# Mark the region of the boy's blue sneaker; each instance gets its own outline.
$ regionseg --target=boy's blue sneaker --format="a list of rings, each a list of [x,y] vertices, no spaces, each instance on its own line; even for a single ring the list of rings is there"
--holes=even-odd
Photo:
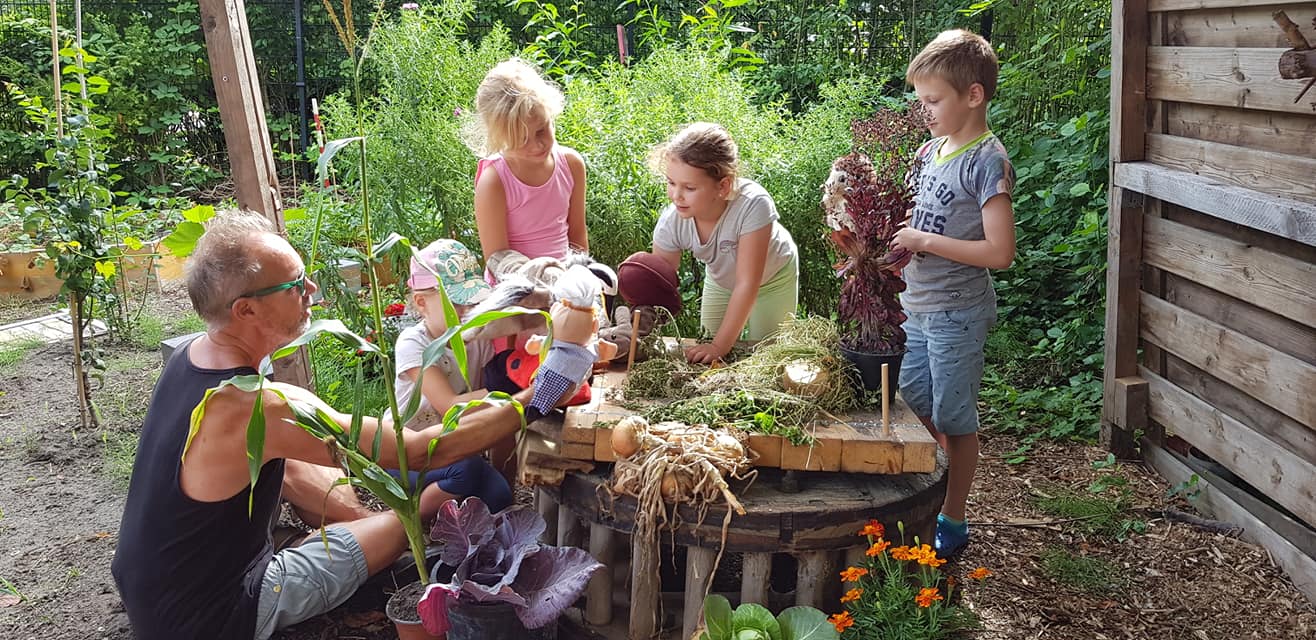
[[[968,544],[969,535],[967,522],[957,522],[943,514],[938,514],[934,540],[934,549],[938,558],[947,559],[959,553]]]

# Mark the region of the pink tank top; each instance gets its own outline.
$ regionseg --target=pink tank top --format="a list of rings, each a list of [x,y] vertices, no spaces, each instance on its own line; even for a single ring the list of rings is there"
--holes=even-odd
[[[501,154],[480,161],[476,180],[485,167],[491,166],[497,171],[504,189],[507,208],[507,235],[509,247],[532,259],[547,256],[561,259],[567,255],[569,243],[568,230],[568,212],[574,184],[574,178],[561,147],[555,146],[551,152],[554,160],[554,171],[544,184],[537,186],[526,185],[514,175]]]

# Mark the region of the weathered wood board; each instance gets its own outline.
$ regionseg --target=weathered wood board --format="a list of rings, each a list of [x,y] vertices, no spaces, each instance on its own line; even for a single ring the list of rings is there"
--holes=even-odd
[[[927,473],[935,469],[937,443],[901,400],[890,406],[891,437],[884,437],[880,412],[870,411],[837,416],[842,421],[814,425],[809,431],[816,441],[813,446],[794,445],[779,435],[750,434],[749,447],[757,456],[755,466],[814,471],[837,471],[874,474]],[[593,393],[590,404],[567,408],[561,434],[559,451],[566,457],[612,462],[615,458],[610,445],[611,425],[635,412],[620,405],[625,372],[611,370],[595,376],[591,384]]]

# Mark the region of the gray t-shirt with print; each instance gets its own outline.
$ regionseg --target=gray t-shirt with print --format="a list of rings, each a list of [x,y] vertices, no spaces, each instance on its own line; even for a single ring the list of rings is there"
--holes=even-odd
[[[1010,195],[1014,187],[1015,175],[1005,148],[990,131],[985,137],[945,157],[937,155],[946,138],[938,138],[924,144],[917,152],[922,164],[914,187],[915,205],[909,227],[955,239],[974,241],[985,239],[982,209],[989,200],[998,195]],[[991,278],[987,268],[968,265],[925,252],[915,255],[902,272],[908,288],[900,295],[903,306],[907,311],[922,312],[962,309],[996,301]]]
[[[667,206],[660,215],[653,234],[653,244],[656,249],[676,252],[688,250],[701,262],[706,265],[707,276],[724,289],[733,289],[735,284],[737,248],[740,236],[770,225],[772,229],[761,284],[768,281],[796,255],[797,249],[789,232],[780,224],[774,201],[763,187],[749,179],[741,178],[737,181],[737,196],[731,200],[707,242],[700,243],[694,219],[680,218],[673,205]]]
[[[421,367],[424,351],[434,340],[429,334],[422,321],[400,332],[395,345],[396,366],[395,392],[400,408],[408,403],[416,387],[415,383],[404,374],[407,370]],[[491,341],[472,341],[465,344],[470,383],[468,387],[452,352],[449,348],[435,365],[446,377],[454,392],[460,394],[483,387],[482,375],[484,366],[492,359],[493,349]],[[410,429],[422,429],[442,421],[442,414],[436,411],[427,399],[422,396],[418,413],[405,425]],[[433,375],[432,370],[425,375]]]

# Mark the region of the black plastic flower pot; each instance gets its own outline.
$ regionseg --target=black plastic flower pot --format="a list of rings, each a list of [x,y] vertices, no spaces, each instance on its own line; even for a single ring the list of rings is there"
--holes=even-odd
[[[857,389],[861,393],[881,390],[882,380],[881,372],[883,363],[888,365],[888,376],[887,399],[889,403],[895,403],[895,395],[899,385],[899,374],[904,355],[904,351],[894,354],[878,354],[856,351],[841,346],[841,353],[854,365],[858,375],[854,381]]]
[[[447,634],[447,640],[556,640],[558,633],[556,620],[538,629],[526,629],[509,603],[474,604],[458,601],[449,603],[448,612],[448,620],[451,626]]]

